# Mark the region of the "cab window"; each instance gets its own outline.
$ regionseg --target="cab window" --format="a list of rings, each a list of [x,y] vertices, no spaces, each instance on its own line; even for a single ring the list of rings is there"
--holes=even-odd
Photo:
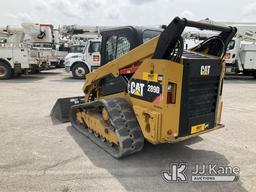
[[[123,36],[120,36],[114,35],[110,37],[109,37],[106,43],[106,58],[107,62],[111,61],[130,51],[131,47],[131,44],[127,37]]]
[[[100,52],[101,43],[99,42],[91,42],[89,49],[89,52],[92,53],[96,52]]]
[[[82,53],[84,50],[84,46],[74,46],[70,47],[70,48],[69,52],[72,53]]]
[[[117,44],[116,59],[117,58],[130,51],[130,46],[131,48],[130,44],[129,39],[128,41],[127,37],[121,37],[121,35],[118,39]]]

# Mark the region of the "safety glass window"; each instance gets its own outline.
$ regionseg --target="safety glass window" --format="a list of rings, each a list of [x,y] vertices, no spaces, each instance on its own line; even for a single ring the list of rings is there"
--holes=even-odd
[[[131,44],[127,37],[121,36],[110,36],[106,43],[106,56],[107,62],[111,61],[117,58],[130,51],[131,45]]]
[[[121,37],[121,35],[118,39],[118,43],[117,48],[116,58],[117,58],[130,51],[131,44],[130,43],[128,39],[126,38],[128,37]]]
[[[107,62],[114,60],[116,57],[117,40],[117,36],[113,36],[109,37],[109,38],[106,43],[106,58]]]

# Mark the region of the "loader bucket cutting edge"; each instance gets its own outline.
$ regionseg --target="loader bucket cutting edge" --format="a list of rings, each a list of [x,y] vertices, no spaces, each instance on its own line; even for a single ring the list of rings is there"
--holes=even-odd
[[[57,100],[52,109],[50,115],[53,123],[61,122],[62,123],[69,122],[70,120],[69,114],[70,110],[70,108],[74,105],[85,103],[84,102],[83,96],[77,96],[79,97],[75,97],[61,98],[57,99]]]

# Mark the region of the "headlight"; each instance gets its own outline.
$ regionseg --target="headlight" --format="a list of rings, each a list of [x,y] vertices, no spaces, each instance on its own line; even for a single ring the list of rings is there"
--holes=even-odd
[[[229,53],[225,53],[224,58],[225,59],[230,59],[231,58],[231,54]]]

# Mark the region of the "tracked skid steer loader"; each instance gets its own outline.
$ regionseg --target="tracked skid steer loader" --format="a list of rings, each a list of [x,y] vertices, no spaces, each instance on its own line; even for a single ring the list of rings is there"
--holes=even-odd
[[[120,158],[142,150],[145,140],[153,144],[172,143],[188,139],[195,136],[218,129],[222,127],[221,120],[222,102],[221,98],[225,64],[223,60],[227,45],[236,33],[236,28],[213,25],[182,19],[177,17],[162,31],[141,29],[130,27],[119,28],[110,32],[102,33],[101,67],[87,75],[83,89],[85,96],[75,104],[70,104],[70,119],[72,126],[115,158]],[[182,34],[186,26],[204,30],[220,31],[218,35],[209,38],[190,50],[184,50]],[[52,116],[57,116],[57,112],[53,109]],[[57,110],[59,114],[61,110]]]

